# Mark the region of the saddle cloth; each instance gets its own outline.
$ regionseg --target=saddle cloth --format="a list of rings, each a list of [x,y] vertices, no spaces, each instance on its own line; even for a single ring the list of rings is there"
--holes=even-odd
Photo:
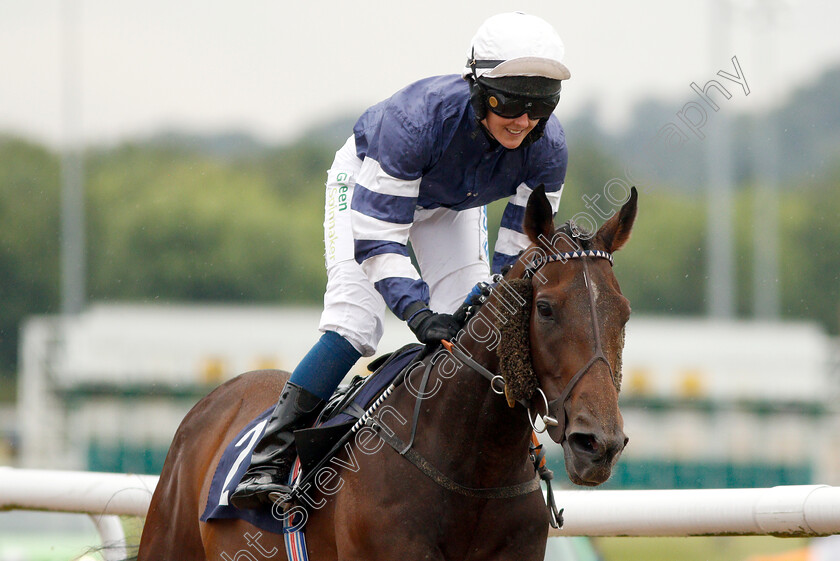
[[[317,427],[296,432],[296,443],[306,461],[304,467],[323,458],[323,453],[331,448],[330,444],[337,441],[356,421],[364,411],[404,369],[418,357],[424,346],[415,344],[407,346],[381,359],[385,362],[372,374],[364,378],[356,377],[350,385],[340,388],[327,405],[316,423]],[[216,468],[208,495],[206,506],[200,520],[205,521],[216,519],[242,519],[265,531],[288,534],[289,528],[284,528],[284,516],[281,510],[261,509],[238,510],[229,504],[229,497],[250,465],[252,451],[263,434],[274,406],[267,409],[245,426],[227,446]],[[299,476],[301,463],[299,458],[295,463],[292,477]]]

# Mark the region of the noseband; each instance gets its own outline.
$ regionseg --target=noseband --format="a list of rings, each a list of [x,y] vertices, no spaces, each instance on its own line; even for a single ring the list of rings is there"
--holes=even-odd
[[[615,385],[615,374],[603,350],[593,286],[589,279],[588,263],[586,259],[582,259],[584,283],[588,293],[595,346],[595,353],[589,360],[572,378],[567,384],[558,398],[548,402],[544,392],[539,387],[538,390],[546,403],[546,415],[542,416],[545,426],[541,432],[547,430],[548,426],[556,426],[562,436],[560,440],[565,439],[565,403],[578,383],[589,370],[599,361],[603,361],[609,371],[611,379]],[[550,262],[565,262],[570,259],[589,257],[607,259],[612,267],[613,259],[610,253],[597,250],[586,250],[573,252],[559,253],[542,258],[538,258],[526,268],[524,278],[531,278],[539,268]],[[531,415],[529,409],[529,420]]]
[[[534,431],[538,433],[545,432],[549,426],[558,427],[562,436],[561,443],[565,436],[565,417],[564,404],[577,384],[590,369],[599,361],[603,361],[609,370],[611,378],[615,384],[615,375],[602,347],[594,290],[589,279],[588,266],[586,258],[597,258],[606,259],[612,266],[613,262],[612,253],[598,250],[582,250],[580,251],[564,252],[538,256],[526,267],[523,278],[532,279],[537,271],[547,264],[555,262],[565,263],[571,259],[582,259],[584,283],[588,292],[592,325],[595,343],[595,353],[585,365],[576,373],[565,387],[559,397],[549,402],[543,390],[538,387],[537,389],[544,402],[546,413],[541,416],[544,426],[540,429],[536,428],[531,411],[531,403],[519,401],[528,411],[528,417]],[[457,358],[464,362],[490,380],[493,391],[503,396],[504,390],[497,389],[497,382],[504,381],[502,376],[493,374],[452,344],[446,344],[446,348]],[[509,401],[512,407],[514,402]]]

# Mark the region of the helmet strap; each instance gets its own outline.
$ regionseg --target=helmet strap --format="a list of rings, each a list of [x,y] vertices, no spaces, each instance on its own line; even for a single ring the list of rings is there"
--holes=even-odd
[[[517,149],[521,149],[531,145],[532,144],[542,138],[545,132],[545,128],[550,117],[548,118],[540,119],[539,122],[535,127],[526,137],[522,142]]]
[[[478,121],[480,121],[485,118],[487,112],[486,101],[486,94],[484,88],[479,84],[475,78],[471,78],[470,81],[470,103]]]

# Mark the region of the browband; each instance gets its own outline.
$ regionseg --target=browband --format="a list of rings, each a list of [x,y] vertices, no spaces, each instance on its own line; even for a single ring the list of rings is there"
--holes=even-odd
[[[557,253],[546,256],[538,255],[534,259],[526,268],[525,273],[526,278],[532,276],[535,271],[544,265],[554,262],[564,262],[570,259],[587,257],[602,258],[608,260],[611,265],[613,265],[613,258],[611,253],[599,250],[582,250],[576,251]]]

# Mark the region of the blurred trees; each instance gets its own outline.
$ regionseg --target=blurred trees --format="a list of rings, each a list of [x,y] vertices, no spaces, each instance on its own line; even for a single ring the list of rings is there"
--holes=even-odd
[[[800,188],[786,190],[780,201],[781,225],[780,255],[781,293],[782,312],[784,316],[818,320],[836,333],[840,319],[840,199],[840,165],[835,164],[829,171],[815,179],[803,182]]]
[[[59,211],[60,202],[58,157],[44,148],[19,140],[0,138],[0,374],[12,372],[16,354],[20,321],[28,315],[56,311],[59,304],[59,254],[60,232]]]
[[[315,155],[292,150],[290,154],[269,154],[249,164],[240,161],[226,162],[193,152],[132,145],[89,157],[88,195],[90,243],[90,295],[93,300],[272,301],[277,302],[314,301],[323,295],[322,241],[322,179],[309,170],[326,165]]]

